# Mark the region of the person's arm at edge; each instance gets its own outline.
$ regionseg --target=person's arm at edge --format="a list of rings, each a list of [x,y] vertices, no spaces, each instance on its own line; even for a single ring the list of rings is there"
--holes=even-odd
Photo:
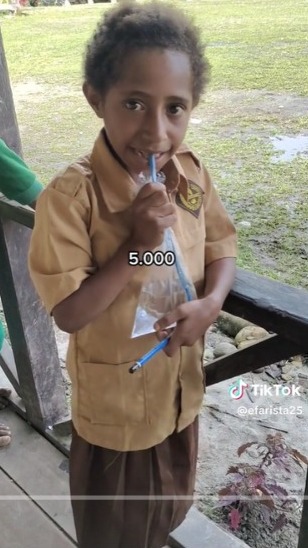
[[[28,205],[34,209],[35,209],[36,199],[44,187],[37,179],[35,174],[17,154],[6,145],[4,141],[0,139],[0,169],[1,173],[0,190],[7,198],[14,200],[23,205]]]

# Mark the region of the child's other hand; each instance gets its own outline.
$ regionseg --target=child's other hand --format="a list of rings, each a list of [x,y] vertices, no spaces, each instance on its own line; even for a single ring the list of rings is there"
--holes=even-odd
[[[142,187],[132,205],[132,218],[133,222],[132,235],[131,239],[133,240],[135,246],[143,246],[147,249],[153,249],[162,243],[164,235],[164,230],[174,224],[176,220],[175,206],[169,202],[166,190],[163,184],[157,183],[148,183]]]
[[[220,307],[215,300],[209,296],[202,299],[189,302],[180,305],[174,310],[167,314],[157,322],[155,323],[154,327],[156,330],[159,341],[168,336],[168,327],[176,321],[176,326],[173,331],[168,344],[164,350],[168,356],[173,356],[181,346],[192,346],[197,340],[203,336],[209,327],[216,319],[220,311]]]

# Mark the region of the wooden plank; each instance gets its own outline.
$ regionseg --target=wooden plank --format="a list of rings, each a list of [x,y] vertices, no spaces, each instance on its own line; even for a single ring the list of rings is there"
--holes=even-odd
[[[11,201],[4,197],[0,197],[0,217],[13,220],[29,228],[33,228],[34,224],[34,211],[26,206],[22,206],[16,202]]]
[[[50,425],[66,419],[68,412],[65,395],[65,388],[51,319],[43,307],[30,279],[27,266],[27,255],[31,230],[12,221],[0,219],[0,255],[1,259],[0,280],[0,292],[20,383],[20,391],[30,422],[39,427]]]
[[[237,269],[235,284],[225,302],[223,309],[228,312],[237,316],[242,317],[275,333],[277,333],[307,349],[308,311],[308,291],[275,281],[241,269]]]
[[[0,354],[0,367],[4,372],[9,381],[12,385],[16,393],[20,395],[20,388],[16,366],[13,353],[11,348],[8,342],[4,339]],[[2,387],[4,385],[0,385]]]
[[[248,372],[263,366],[270,365],[283,359],[287,359],[292,356],[302,353],[304,348],[300,347],[294,343],[277,335],[273,335],[254,344],[246,348],[233,353],[222,358],[217,358],[204,367],[206,379],[206,385],[208,386]],[[308,344],[306,344],[306,349],[308,348]]]
[[[34,548],[34,546],[48,548],[72,548],[77,545],[63,533],[48,516],[43,513],[37,505],[27,497],[19,487],[7,476],[0,469],[0,503],[1,525],[0,540],[1,548]]]
[[[11,394],[8,400],[8,406],[12,411],[16,412],[25,420],[27,420],[27,415],[25,407],[21,398],[17,393],[14,387],[2,369],[0,367],[0,387],[11,390]]]
[[[72,540],[76,539],[69,494],[68,459],[50,443],[13,412],[6,408],[1,413],[1,420],[11,428],[12,434],[12,441],[10,445],[2,449],[0,455],[0,467],[6,474],[12,478],[22,491],[35,501],[36,505],[42,509]],[[44,544],[35,543],[35,546],[42,546],[46,548]],[[0,546],[2,547],[0,530]]]
[[[38,432],[50,442],[67,457],[69,456],[71,441],[71,425],[70,414],[67,421],[54,424],[52,428],[47,428],[36,426]],[[27,421],[28,419],[25,407],[22,400],[18,395],[13,386],[0,367],[0,387],[2,388],[11,389],[11,394],[8,403],[9,408],[25,420]]]

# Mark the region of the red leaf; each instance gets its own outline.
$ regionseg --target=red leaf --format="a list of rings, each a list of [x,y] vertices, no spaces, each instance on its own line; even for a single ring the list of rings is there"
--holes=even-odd
[[[280,486],[275,484],[268,484],[267,482],[266,487],[266,488],[270,490],[273,494],[279,497],[279,496],[288,497],[289,495],[288,491]]]
[[[281,514],[277,519],[272,530],[272,532],[274,532],[282,528],[287,522],[287,518],[285,514]]]
[[[242,456],[240,455],[249,447],[257,443],[258,442],[251,442],[244,444],[238,448],[237,452],[238,456]]]
[[[230,466],[227,472],[227,474],[234,473],[238,473],[239,470],[237,466]]]
[[[270,525],[270,519],[271,511],[264,505],[260,507],[260,512],[263,517],[264,520],[267,525]]]
[[[292,452],[292,454],[294,458],[297,462],[300,460],[306,464],[307,466],[308,464],[308,459],[298,451],[295,449],[293,449]]]
[[[244,478],[244,476],[240,473],[233,473],[232,482],[233,485],[238,485],[238,484],[243,482]]]
[[[232,488],[231,486],[228,486],[223,488],[218,492],[219,497],[220,496],[231,495],[233,493]]]
[[[236,509],[232,509],[229,514],[231,528],[234,530],[237,530],[239,526],[241,518],[240,512]]]
[[[275,508],[275,504],[271,496],[269,491],[266,490],[263,486],[259,486],[259,490],[266,496],[266,499],[262,498],[261,500],[260,498],[260,503],[263,504],[272,510]]]
[[[252,487],[258,487],[264,483],[264,478],[265,474],[263,470],[259,470],[259,471],[252,474],[247,478],[248,480],[248,484]]]
[[[215,507],[219,508],[220,507],[231,506],[231,505],[239,500],[238,495],[231,495],[226,498],[223,498],[216,503]]]

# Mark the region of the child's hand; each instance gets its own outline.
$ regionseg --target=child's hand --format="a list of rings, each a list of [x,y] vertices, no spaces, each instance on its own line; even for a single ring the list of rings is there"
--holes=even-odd
[[[165,186],[159,183],[148,183],[142,187],[132,205],[132,217],[133,221],[132,238],[135,246],[143,246],[147,249],[153,249],[162,243],[164,235],[164,230],[174,224],[176,220],[175,206],[169,202]]]
[[[208,328],[215,320],[220,312],[220,308],[217,303],[210,296],[202,299],[188,302],[180,305],[174,310],[166,315],[154,324],[154,328],[156,329],[158,338],[161,340],[168,336],[168,327],[176,322],[176,326],[173,331],[169,342],[164,351],[169,356],[173,356],[178,349],[182,346],[192,346],[197,340],[203,336]]]

